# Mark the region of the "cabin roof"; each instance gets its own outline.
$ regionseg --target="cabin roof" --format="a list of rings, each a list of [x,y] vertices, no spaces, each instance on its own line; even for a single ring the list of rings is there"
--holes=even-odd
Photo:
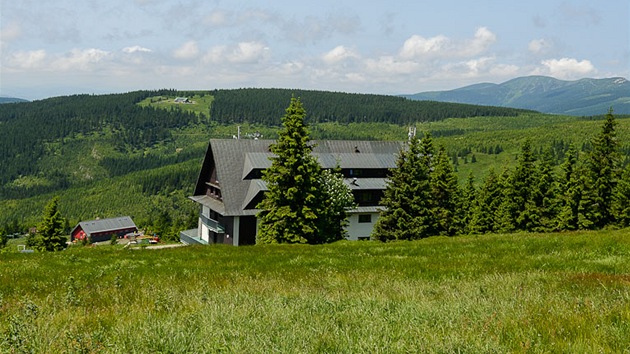
[[[123,217],[111,218],[86,221],[82,221],[74,228],[72,234],[79,226],[86,234],[90,235],[94,233],[99,233],[112,231],[113,232],[119,230],[137,228],[137,227],[133,221],[128,215]]]

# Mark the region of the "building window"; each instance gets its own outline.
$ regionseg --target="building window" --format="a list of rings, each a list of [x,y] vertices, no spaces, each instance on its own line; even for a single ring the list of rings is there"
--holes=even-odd
[[[359,169],[350,169],[349,171],[349,175],[352,176],[359,176],[363,175],[363,171]]]
[[[361,214],[357,217],[359,218],[358,222],[361,223],[371,223],[371,214]]]

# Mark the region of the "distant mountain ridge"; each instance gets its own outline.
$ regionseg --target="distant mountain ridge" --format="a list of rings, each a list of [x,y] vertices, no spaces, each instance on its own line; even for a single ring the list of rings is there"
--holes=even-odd
[[[0,97],[0,104],[9,103],[30,102],[27,100],[18,98],[10,97]]]
[[[587,78],[574,81],[566,81],[544,76],[528,76],[513,79],[500,84],[486,83],[476,84],[448,91],[440,91],[424,92],[403,96],[409,99],[472,104],[529,109],[547,113],[564,114],[578,116],[584,116],[605,114],[611,106],[616,114],[630,114],[630,81],[621,77],[598,79]]]

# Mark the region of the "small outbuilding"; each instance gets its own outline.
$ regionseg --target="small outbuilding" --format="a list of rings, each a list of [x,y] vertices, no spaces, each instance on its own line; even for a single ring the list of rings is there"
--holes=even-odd
[[[112,235],[116,235],[117,237],[121,237],[129,233],[137,232],[138,228],[129,216],[125,216],[123,217],[85,221],[80,222],[71,232],[71,242],[80,241],[87,238],[92,242],[99,242],[111,240]]]

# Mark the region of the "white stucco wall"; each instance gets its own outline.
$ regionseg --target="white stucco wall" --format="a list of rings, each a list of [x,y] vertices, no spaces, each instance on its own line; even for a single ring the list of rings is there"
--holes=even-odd
[[[200,221],[199,222],[199,237],[209,243],[210,242],[209,231],[208,227],[205,225]]]
[[[369,213],[351,214],[348,219],[349,223],[347,227],[348,235],[347,240],[357,240],[360,238],[366,237],[368,238],[370,237],[375,224],[378,217],[379,213],[375,212],[373,213]],[[370,215],[371,219],[369,223],[359,223],[359,215]]]
[[[207,242],[210,242],[209,231],[208,227],[199,219],[198,223],[199,237]],[[210,209],[206,206],[202,206],[202,215],[206,217],[209,217],[210,211]]]

